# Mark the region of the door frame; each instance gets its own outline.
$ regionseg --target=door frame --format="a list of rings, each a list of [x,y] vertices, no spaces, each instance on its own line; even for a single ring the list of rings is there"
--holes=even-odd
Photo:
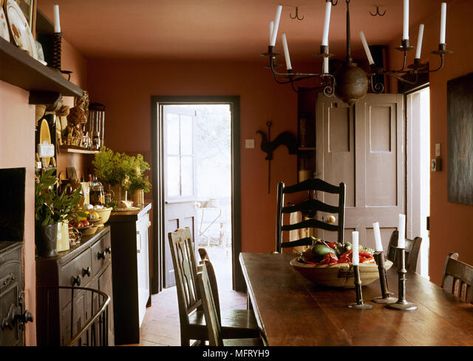
[[[241,216],[240,161],[240,96],[151,96],[151,125],[152,159],[153,195],[153,219],[154,229],[152,262],[157,262],[158,266],[152,276],[152,293],[159,293],[164,286],[164,247],[167,237],[164,232],[165,200],[164,187],[159,185],[164,185],[164,145],[163,118],[161,112],[158,112],[162,105],[195,104],[229,104],[231,108],[231,209],[232,215],[231,219],[232,229],[232,285],[234,290],[241,291],[245,289],[245,284],[238,257],[241,251]]]

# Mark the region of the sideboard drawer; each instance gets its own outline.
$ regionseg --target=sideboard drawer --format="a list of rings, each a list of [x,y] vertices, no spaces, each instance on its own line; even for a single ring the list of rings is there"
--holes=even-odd
[[[92,272],[91,253],[90,249],[87,249],[73,260],[62,267],[60,274],[60,285],[67,286],[82,286],[89,282],[89,281],[92,276]]]
[[[111,246],[111,242],[110,233],[108,233],[91,247],[92,267],[92,276],[94,277],[102,271],[107,265],[111,263],[111,253],[112,251]]]

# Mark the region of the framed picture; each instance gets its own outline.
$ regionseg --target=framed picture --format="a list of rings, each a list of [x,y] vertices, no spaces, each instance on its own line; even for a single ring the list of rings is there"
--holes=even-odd
[[[447,82],[448,141],[448,200],[451,202],[473,205],[473,72]]]
[[[15,0],[21,9],[30,27],[33,37],[36,38],[36,16],[37,0]]]

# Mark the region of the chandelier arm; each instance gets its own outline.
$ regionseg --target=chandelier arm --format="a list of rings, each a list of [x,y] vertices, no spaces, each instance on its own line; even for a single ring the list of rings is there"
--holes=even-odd
[[[429,73],[435,72],[440,70],[443,69],[443,68],[445,64],[444,65],[445,55],[443,54],[438,54],[440,58],[440,63],[437,68],[430,70],[429,68]]]
[[[384,90],[385,88],[383,83],[381,82],[375,81],[376,77],[375,79],[376,74],[375,73],[371,73],[370,76],[370,83],[371,91],[378,94],[384,92]]]
[[[390,76],[404,83],[406,83],[410,85],[416,85],[418,81],[418,73],[416,72],[412,72],[410,73],[415,74],[415,80],[409,80],[401,77],[411,72],[397,73],[389,72],[385,74],[389,76]]]

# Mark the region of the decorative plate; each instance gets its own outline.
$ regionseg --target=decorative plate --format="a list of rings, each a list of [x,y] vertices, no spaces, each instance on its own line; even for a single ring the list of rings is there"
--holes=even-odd
[[[4,11],[2,7],[0,7],[0,37],[1,37],[7,41],[9,42],[10,41],[10,37],[9,33],[8,26],[6,18]]]
[[[11,32],[14,40],[17,46],[26,51],[34,58],[37,59],[37,52],[36,45],[29,26],[27,21],[22,11],[17,3],[13,0],[7,0],[6,11]]]

